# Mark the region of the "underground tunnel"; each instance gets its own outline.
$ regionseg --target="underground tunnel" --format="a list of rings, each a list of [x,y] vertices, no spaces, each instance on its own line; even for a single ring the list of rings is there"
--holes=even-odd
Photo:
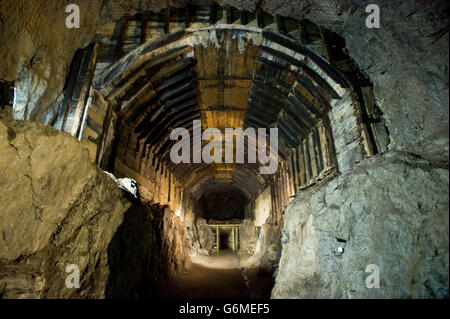
[[[163,298],[288,299],[311,298],[448,298],[448,1],[378,1],[382,16],[379,28],[366,27],[367,8],[358,1],[209,1],[170,1],[170,5],[157,1],[78,1],[81,28],[68,28],[66,5],[56,0],[41,5],[4,0],[0,4],[0,45],[4,62],[0,69],[0,298],[85,298],[94,299]]]

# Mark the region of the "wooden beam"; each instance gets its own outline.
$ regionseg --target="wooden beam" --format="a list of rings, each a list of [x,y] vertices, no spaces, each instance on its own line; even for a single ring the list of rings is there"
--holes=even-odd
[[[325,30],[321,27],[319,27],[320,37],[321,35],[322,46],[324,51],[325,57],[327,60],[331,62],[331,54],[328,42],[325,34]]]
[[[164,33],[166,34],[170,33],[170,23],[171,11],[171,7],[168,7],[164,9],[164,22],[163,20],[164,26]]]
[[[339,95],[331,85],[323,78],[317,72],[306,65],[304,65],[300,68],[302,68],[302,72],[305,74],[319,86],[318,90],[321,90],[329,96],[328,101],[332,99],[339,99],[340,97]]]
[[[155,81],[154,77],[156,76],[155,72],[157,72],[181,55],[189,53],[192,48],[185,46],[186,47],[177,48],[169,50],[155,57],[148,63],[143,66],[138,70],[130,73],[125,77],[119,81],[116,81],[116,84],[108,94],[106,99],[110,100],[114,99],[118,100],[124,97],[124,96],[130,89],[133,85],[138,87],[134,90],[137,92],[141,86],[140,82],[145,81]],[[165,74],[158,74],[159,78]],[[191,61],[186,59],[186,63]]]
[[[69,114],[72,101],[75,87],[77,80],[82,60],[83,60],[86,50],[76,50],[70,69],[67,82],[67,86],[64,95],[63,105],[64,111],[64,115],[61,127],[61,130],[65,131],[68,116]]]
[[[234,20],[233,17],[233,11],[230,5],[226,5],[225,7],[226,13],[226,23],[228,24],[232,24]]]
[[[214,1],[214,3],[210,5],[210,24],[215,24],[217,21],[217,5]]]
[[[241,11],[240,12],[240,23],[243,25],[247,25],[248,23],[248,15],[247,11],[243,10]]]
[[[284,203],[283,196],[281,186],[282,185],[281,174],[280,170],[279,169],[276,176],[277,182],[276,181],[277,188],[276,186],[277,192],[277,199],[279,199],[277,202],[277,208],[276,208],[274,216],[275,220],[274,224],[277,225],[278,225],[279,217],[278,217],[280,212],[283,208],[283,201]]]
[[[95,138],[91,137],[93,136],[88,136],[88,141],[89,141],[97,145],[97,148],[100,142],[99,137]]]
[[[319,136],[318,135],[318,128],[317,126],[313,129],[312,134],[312,143],[314,147],[314,149],[316,160],[317,167],[318,173],[319,174],[322,172],[323,168],[323,160],[322,153]]]
[[[297,148],[294,148],[292,153],[291,162],[292,174],[293,184],[293,188],[294,196],[297,192],[299,187],[299,182],[298,175],[299,177],[298,166],[298,161]]]
[[[311,164],[312,172],[312,177],[314,177],[318,176],[320,172],[319,170],[317,158],[316,147],[314,139],[314,135],[312,131],[311,133],[308,137],[308,143],[310,155]]]
[[[305,185],[306,181],[306,167],[303,152],[304,154],[303,147],[303,141],[297,148],[298,159],[299,169],[298,167],[299,175],[299,184],[300,188]]]
[[[220,250],[220,230],[219,226],[216,226],[216,247],[218,253]]]
[[[197,92],[195,90],[195,85],[192,83],[185,83],[187,84],[180,87],[180,88],[173,92],[169,92],[168,94],[170,94],[167,96],[172,96],[179,92],[185,92],[187,89],[192,88],[192,90],[189,90],[185,93],[181,95],[174,98],[163,101],[161,100],[162,105],[168,109],[173,107],[173,106],[178,104],[185,100],[196,97],[197,96]]]
[[[86,125],[94,131],[99,135],[103,134],[102,133],[103,127],[92,119],[88,114],[86,121]]]
[[[111,90],[111,87],[116,85],[115,84],[120,81],[123,70],[126,66],[126,65],[130,65],[136,61],[139,57],[147,53],[162,47],[168,44],[178,40],[185,36],[186,33],[184,29],[183,30],[177,31],[165,36],[161,36],[147,44],[147,45],[143,47],[139,55],[131,56],[127,63],[116,63],[105,73],[101,75],[97,81],[96,87],[107,90]]]
[[[290,199],[290,195],[292,194],[292,179],[290,178],[289,165],[289,161],[287,161],[284,166],[285,168],[284,172],[285,178],[285,206],[289,203]],[[281,213],[280,217],[280,219],[282,215]]]
[[[264,14],[262,10],[261,9],[257,9],[256,14],[258,28],[262,28],[261,29],[265,27],[264,18]]]
[[[308,34],[305,20],[299,20],[298,23],[298,28],[300,36],[300,42],[303,44],[307,44],[310,42]]]
[[[304,64],[304,62],[300,61],[288,54],[280,51],[271,47],[264,45],[260,45],[259,49],[260,51],[268,54],[283,60],[287,62],[300,68],[302,68]]]
[[[191,15],[190,11],[191,7],[190,5],[187,5],[184,10],[185,27],[185,28],[189,28],[190,27]]]
[[[169,144],[174,142],[170,140],[170,136],[169,132],[177,127],[184,127],[189,124],[195,119],[200,118],[200,114],[198,111],[199,110],[189,113],[191,115],[182,118],[182,119],[175,122],[174,121],[173,117],[169,114],[163,117],[163,121],[169,123],[165,125],[158,125],[158,129],[156,134],[154,137],[150,136],[146,139],[146,144],[156,145],[157,155],[161,155]]]
[[[287,33],[287,30],[282,17],[278,14],[276,15],[275,16],[275,21],[277,26],[278,32],[284,35],[288,34]]]
[[[77,138],[81,138],[83,122],[86,115],[87,109],[87,104],[89,97],[97,61],[99,50],[99,43],[95,43],[90,45],[88,50],[90,51],[90,59],[87,71],[85,75],[84,81],[82,87],[74,117],[74,125],[72,129],[72,134],[76,136]]]
[[[164,66],[158,71],[151,76],[151,81],[164,80],[168,78],[170,78],[175,74],[180,71],[189,70],[196,62],[194,58],[189,58],[185,57],[189,52],[189,50],[188,50],[184,52],[186,53],[182,53],[183,55],[179,62],[176,62],[172,64],[166,63],[168,64]],[[158,88],[159,91],[162,88]]]
[[[283,211],[286,200],[285,196],[287,195],[286,180],[284,163],[283,161],[280,165],[281,166],[278,171],[279,173],[279,185],[281,197],[281,204],[280,211],[279,210],[277,213],[276,220],[278,223],[279,219],[279,214],[282,209]]]
[[[147,36],[148,22],[150,15],[149,13],[145,12],[144,12],[142,16],[141,25],[140,43],[141,45],[145,43],[146,41]]]
[[[283,37],[276,33],[264,30],[262,33],[264,38],[277,43],[283,46],[292,50],[308,57],[333,79],[335,81],[345,88],[349,87],[348,82],[344,76],[326,61],[310,51],[303,46],[298,44],[294,41],[291,41],[285,37]]]
[[[312,168],[310,155],[309,148],[309,139],[307,136],[304,140],[303,145],[303,152],[305,164],[306,179],[306,183],[308,183],[313,176],[312,175]]]
[[[169,106],[173,105],[171,103],[175,102],[181,98],[186,95],[189,96],[196,96],[195,85],[194,80],[192,79],[187,80],[189,81],[182,82],[171,88],[166,89],[161,95],[159,99],[162,104],[166,104]],[[182,94],[180,96],[180,93],[184,93]],[[192,90],[189,88],[193,88]]]
[[[337,169],[338,170],[339,169],[338,165],[337,156],[336,152],[335,147],[334,139],[331,127],[331,124],[328,116],[325,116],[323,120],[327,141],[330,159],[331,159],[331,165]]]
[[[186,69],[186,70],[176,75],[167,77],[163,82],[161,82],[159,86],[155,88],[155,91],[159,92],[175,84],[186,80],[192,78],[192,73],[191,69]]]
[[[129,17],[125,16],[121,18],[121,24],[118,36],[117,38],[116,51],[115,53],[116,61],[120,59],[123,55],[123,49],[126,37],[129,21]]]
[[[275,209],[276,203],[275,190],[274,182],[274,178],[273,176],[270,180],[269,184],[270,188],[271,198],[271,207],[270,212],[272,220],[273,222],[273,217]],[[253,214],[255,214],[254,207],[253,208]]]
[[[323,167],[325,170],[330,168],[331,166],[332,168],[332,163],[330,153],[330,146],[328,145],[328,141],[326,135],[324,124],[321,120],[318,125],[319,144],[321,145],[323,162]]]

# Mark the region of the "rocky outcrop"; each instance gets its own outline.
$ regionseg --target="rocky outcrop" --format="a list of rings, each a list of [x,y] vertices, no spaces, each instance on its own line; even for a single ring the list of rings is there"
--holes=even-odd
[[[216,241],[216,237],[208,224],[205,219],[201,218],[197,218],[196,222],[193,224],[193,228],[190,235],[191,240],[190,241],[191,255],[193,256],[204,255],[208,255],[214,251],[214,246]]]
[[[155,206],[144,206],[136,203],[124,214],[124,221],[119,227],[108,248],[108,258],[110,269],[106,294],[106,298],[146,298],[157,297],[169,279],[187,270],[190,266],[189,247],[184,226],[181,221],[168,207]]]
[[[254,251],[253,255],[247,260],[243,264],[247,267],[257,267],[261,271],[269,273],[275,273],[280,258],[281,250],[281,225],[275,225],[268,223],[264,223],[260,228],[259,234]]]
[[[185,270],[190,264],[185,228],[180,219],[166,207],[144,206],[132,195],[125,194],[114,180],[90,161],[88,152],[72,135],[32,122],[0,122],[0,227],[0,298],[99,298],[110,297],[131,298],[154,295],[159,283],[171,275]],[[74,270],[66,271],[68,265],[77,265],[80,276],[80,287],[76,289],[66,287],[66,279]]]
[[[259,235],[260,228],[256,227],[252,219],[244,219],[240,228],[239,229],[239,238],[240,242],[239,243],[241,252],[248,255],[252,255],[255,251]]]
[[[77,140],[68,134],[31,122],[0,122],[0,169],[2,173],[0,181],[0,293],[3,298],[73,298],[80,297],[101,298],[104,294],[108,270],[107,250],[112,237],[123,219],[123,214],[131,205],[124,197],[114,181],[91,162],[87,150],[81,147]],[[66,267],[71,264],[78,265],[80,272],[80,289],[69,289],[65,286]]]
[[[0,119],[7,120],[11,120],[12,118],[12,108],[8,106],[1,106],[0,104]]]
[[[317,185],[302,192],[286,207],[282,242],[283,246],[276,282],[272,294],[274,298],[448,298],[449,277],[448,268],[449,248],[448,169],[434,167],[428,162],[409,155],[389,152],[363,161],[353,170],[322,185]],[[366,267],[371,264],[378,265],[380,272],[380,288],[367,289],[365,281],[371,273],[366,273]]]

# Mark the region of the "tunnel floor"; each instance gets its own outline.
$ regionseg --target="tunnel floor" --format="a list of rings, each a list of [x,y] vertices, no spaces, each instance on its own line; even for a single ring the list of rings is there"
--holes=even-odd
[[[270,298],[271,290],[273,286],[272,274],[268,273],[262,273],[255,268],[241,268],[238,255],[230,250],[225,250],[210,256],[206,256],[192,257],[192,267],[188,272],[171,280],[168,284],[167,288],[161,295],[162,298],[173,299],[261,299]]]

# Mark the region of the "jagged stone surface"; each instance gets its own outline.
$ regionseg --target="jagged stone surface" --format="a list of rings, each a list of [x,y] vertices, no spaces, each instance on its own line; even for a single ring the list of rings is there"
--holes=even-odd
[[[242,264],[248,267],[255,267],[262,271],[270,273],[274,273],[278,265],[280,259],[281,249],[281,225],[275,225],[266,223],[259,227],[259,234],[253,254]]]
[[[122,196],[121,191],[113,181],[90,161],[88,154],[72,136],[36,123],[26,122],[0,122],[0,169],[2,173],[0,188],[0,269],[0,291],[4,298],[86,297],[99,298],[103,295],[108,274],[107,259],[107,248],[130,203]],[[79,290],[65,288],[66,268],[69,264],[78,264],[82,277]]]
[[[191,263],[189,255],[189,247],[184,226],[181,221],[168,207],[152,206],[145,206],[138,204],[132,207],[125,213],[123,222],[114,236],[108,248],[108,258],[111,271],[109,276],[106,294],[106,298],[142,298],[157,297],[169,279],[189,269]]]
[[[201,218],[198,218],[193,226],[191,237],[191,255],[208,255],[214,251],[214,246],[216,239],[214,234],[210,227],[205,219]]]
[[[255,251],[259,235],[259,228],[254,225],[254,221],[251,219],[243,219],[242,225],[239,229],[240,251],[245,254],[252,255]]]
[[[31,122],[10,122],[0,121],[0,170],[2,174],[0,180],[0,298],[91,298],[120,297],[133,298],[155,294],[158,284],[169,276],[185,270],[190,264],[185,229],[180,219],[166,207],[144,206],[121,190],[114,180],[90,161],[88,153],[74,137],[43,125]],[[71,264],[78,265],[80,272],[80,289],[70,289],[65,286],[66,267]],[[144,288],[141,283],[150,283]]]
[[[282,241],[283,247],[275,286],[272,292],[272,298],[448,298],[449,277],[448,268],[449,215],[448,210],[448,170],[431,166],[429,162],[406,154],[387,153],[364,161],[352,171],[336,178],[324,185],[317,185],[304,191],[286,208]],[[380,269],[380,288],[367,289],[365,282],[368,275],[365,270],[368,264],[377,264]],[[342,247],[345,251],[340,255],[337,247]]]

